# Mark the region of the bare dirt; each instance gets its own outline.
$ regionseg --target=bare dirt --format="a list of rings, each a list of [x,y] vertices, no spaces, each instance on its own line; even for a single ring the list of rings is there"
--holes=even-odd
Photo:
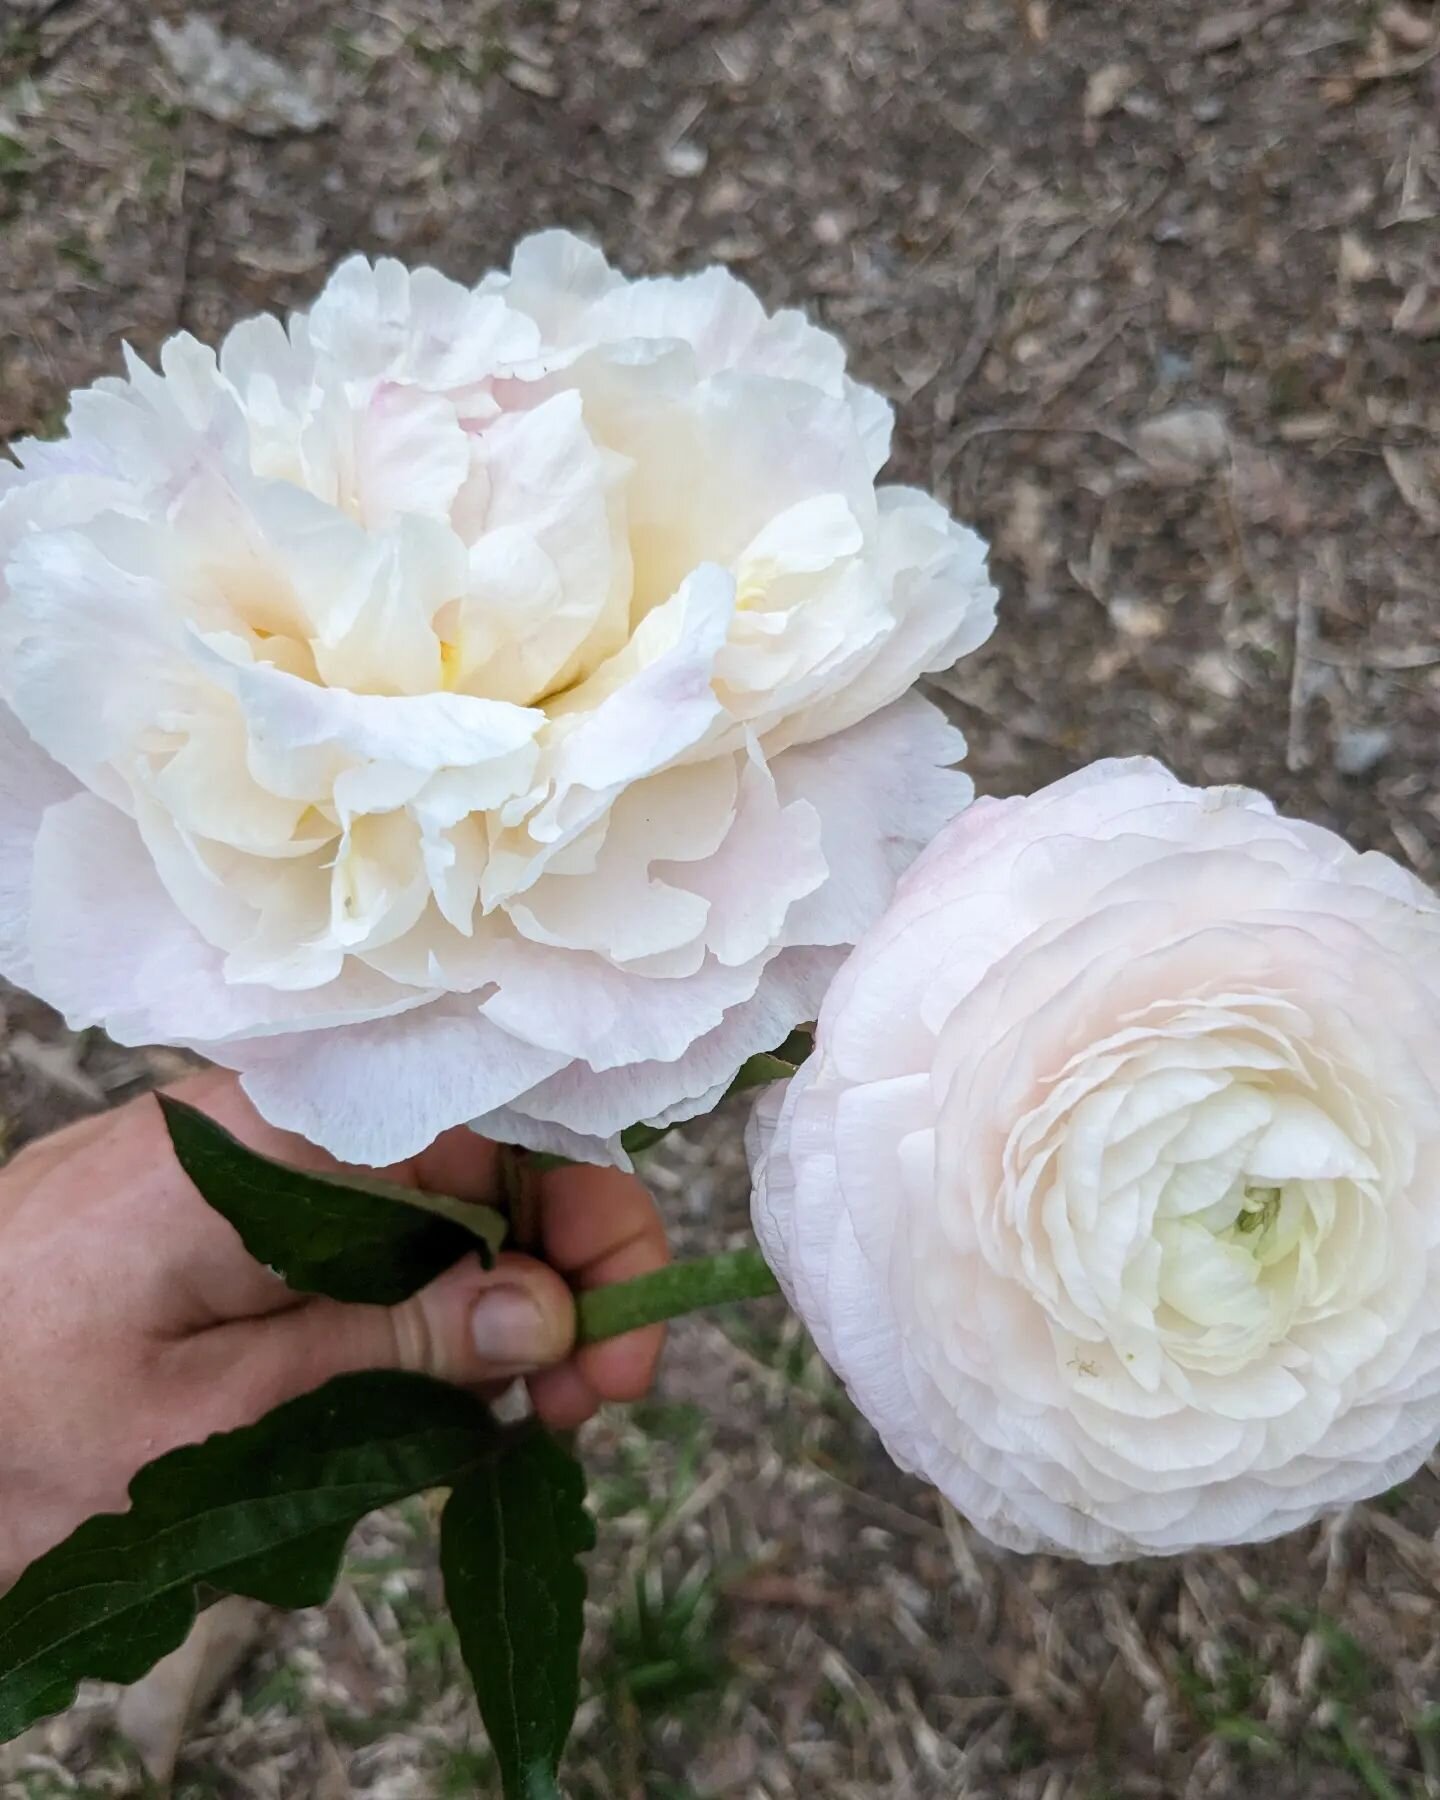
[[[1188,778],[1242,780],[1437,879],[1440,858],[1440,11],[1426,0],[1262,0],[1234,7],[1163,0],[547,0],[213,5],[207,17],[274,56],[294,78],[288,97],[216,120],[160,53],[151,25],[185,23],[185,5],[15,0],[0,8],[0,436],[58,429],[66,391],[184,327],[213,340],[236,316],[305,302],[344,251],[389,252],[473,279],[537,225],[586,230],[633,272],[729,262],[771,302],[804,304],[848,340],[859,372],[899,404],[896,474],[930,488],[991,538],[1006,608],[993,645],[939,684],[968,733],[982,791],[1025,790],[1100,754],[1157,751]],[[1433,1470],[1384,1500],[1269,1549],[1101,1572],[992,1554],[926,1492],[893,1472],[789,1322],[761,1308],[679,1330],[657,1401],[588,1435],[602,1525],[587,1692],[571,1772],[576,1796],[1084,1800],[1126,1796],[1440,1796],[1440,1485]],[[493,1776],[436,1609],[428,1514],[420,1506],[373,1522],[330,1609],[269,1628],[184,1746],[177,1794],[432,1797],[493,1791]],[[0,1111],[10,1144],[172,1073],[175,1064],[63,1033],[43,1010],[11,996],[0,1029]],[[100,1691],[12,1754],[5,1793],[146,1792]],[[745,1179],[731,1119],[667,1150],[655,1173],[683,1242],[742,1230]]]

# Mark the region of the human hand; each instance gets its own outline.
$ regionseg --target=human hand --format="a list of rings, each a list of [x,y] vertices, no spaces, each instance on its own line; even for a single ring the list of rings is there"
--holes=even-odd
[[[504,1251],[490,1272],[469,1257],[399,1307],[368,1307],[297,1295],[247,1253],[231,1225],[204,1203],[174,1158],[158,1105],[148,1096],[31,1145],[0,1172],[0,1588],[93,1512],[124,1510],[128,1483],[141,1466],[178,1445],[253,1422],[277,1405],[348,1371],[386,1367],[425,1373],[491,1394],[524,1375],[537,1413],[555,1429],[578,1426],[605,1400],[636,1400],[650,1385],[664,1332],[657,1326],[572,1352],[575,1323],[571,1287],[587,1288],[647,1273],[666,1261],[663,1227],[641,1183],[612,1169],[566,1166],[538,1176],[540,1235],[546,1262]],[[325,1152],[262,1123],[231,1075],[215,1072],[184,1082],[174,1091],[260,1152],[299,1167],[337,1169]],[[473,1201],[494,1197],[497,1147],[461,1128],[410,1162],[382,1172],[391,1180]]]

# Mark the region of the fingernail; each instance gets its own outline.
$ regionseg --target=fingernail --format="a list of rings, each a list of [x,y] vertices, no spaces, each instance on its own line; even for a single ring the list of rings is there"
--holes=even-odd
[[[554,1335],[537,1303],[523,1287],[500,1286],[483,1292],[473,1309],[471,1323],[472,1338],[477,1352],[485,1362],[518,1371],[540,1366],[550,1360]]]

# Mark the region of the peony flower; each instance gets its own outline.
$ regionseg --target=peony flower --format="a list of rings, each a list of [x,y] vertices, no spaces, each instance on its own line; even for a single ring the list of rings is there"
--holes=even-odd
[[[944,832],[904,878],[889,914],[863,938],[825,1000],[815,1053],[785,1090],[768,1090],[754,1128],[756,1222],[767,1256],[823,1352],[902,1466],[926,1476],[990,1538],[1013,1549],[1054,1549],[1094,1560],[1269,1538],[1411,1475],[1440,1437],[1440,900],[1384,855],[1356,853],[1326,829],[1277,816],[1263,797],[1239,788],[1192,790],[1150,760],[1102,762],[1027,799],[979,802]]]
[[[577,238],[549,232],[521,244],[510,271],[467,289],[430,270],[350,259],[304,315],[240,323],[215,354],[187,335],[75,397],[61,442],[24,441],[0,472],[0,972],[121,1041],[188,1045],[237,1070],[262,1113],[347,1158],[376,1164],[412,1154],[457,1121],[532,1147],[612,1157],[629,1122],[685,1118],[709,1106],[742,1061],[811,1015],[845,947],[880,913],[904,864],[968,798],[959,736],[910,686],[982,642],[994,619],[981,542],[920,492],[873,484],[889,448],[889,406],[845,376],[841,346],[792,311],[768,317],[751,291],[719,268],[682,280],[626,281]]]

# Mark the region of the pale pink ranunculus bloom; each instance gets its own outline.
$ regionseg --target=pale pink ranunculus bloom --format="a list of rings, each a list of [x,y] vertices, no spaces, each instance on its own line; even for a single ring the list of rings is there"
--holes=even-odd
[[[1053,1549],[1095,1561],[1269,1538],[1412,1475],[1440,1437],[1440,900],[1385,855],[1357,853],[1328,830],[1277,815],[1263,797],[1240,788],[1190,789],[1151,760],[1101,762],[1026,799],[981,800],[945,830],[905,876],[888,914],[863,937],[825,999],[815,1053],[786,1089],[767,1090],[753,1125],[756,1225],[768,1257],[820,1348],[901,1465],[928,1478],[988,1537],[1012,1549]]]
[[[350,1159],[379,1163],[415,1152],[458,1121],[525,1145],[603,1158],[632,1120],[684,1118],[708,1107],[742,1061],[812,1015],[845,947],[880,913],[903,866],[969,796],[959,735],[911,686],[982,642],[994,622],[983,544],[919,491],[874,485],[889,448],[890,407],[845,376],[842,347],[794,311],[768,315],[750,289],[718,267],[685,279],[625,280],[580,239],[554,231],[524,241],[509,270],[468,289],[430,270],[353,258],[337,270],[307,314],[238,324],[216,354],[187,335],[74,398],[62,440],[22,442],[0,470],[0,972],[122,1041],[189,1045],[238,1070],[263,1114]]]

